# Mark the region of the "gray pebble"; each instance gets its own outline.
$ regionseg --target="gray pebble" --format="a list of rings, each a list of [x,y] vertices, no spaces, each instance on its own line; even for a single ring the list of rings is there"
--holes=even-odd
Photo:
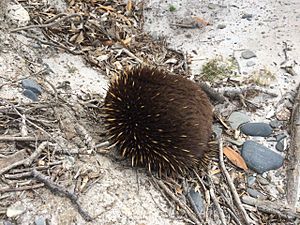
[[[251,188],[247,188],[247,191],[251,197],[256,198],[263,198],[264,196],[262,193],[256,190]]]
[[[252,187],[256,180],[256,177],[252,176],[251,176],[247,178],[247,183],[249,187]]]
[[[252,136],[268,137],[272,132],[272,129],[270,125],[266,123],[246,123],[240,127],[241,132],[247,135]]]
[[[280,134],[276,136],[276,141],[280,141],[288,136],[285,134]]]
[[[249,67],[251,67],[255,65],[256,63],[253,61],[249,61],[245,64]]]
[[[233,129],[237,129],[240,125],[246,123],[250,121],[250,117],[243,113],[239,112],[234,112],[229,116],[228,121],[230,125]]]
[[[227,26],[224,24],[218,24],[217,27],[219,29],[223,29]]]
[[[195,191],[194,189],[191,189],[188,194],[189,194],[195,205],[198,212],[198,213],[202,213],[204,212],[205,204],[204,206],[204,201],[200,193]]]
[[[273,120],[269,123],[272,128],[279,128],[282,124],[280,121],[276,120]]]
[[[284,144],[282,140],[277,142],[275,147],[278,151],[283,152],[284,150]]]
[[[242,146],[244,142],[245,141],[238,139],[239,140],[230,139],[232,138],[227,138],[226,140],[231,143],[237,146]]]
[[[246,13],[242,15],[242,19],[246,19],[251,20],[253,16],[253,14]]]
[[[22,93],[22,94],[33,101],[38,101],[38,97],[36,93],[32,92],[31,90],[25,89]]]
[[[249,50],[246,50],[242,52],[241,55],[244,59],[249,59],[255,57],[256,57],[255,53]]]
[[[47,225],[47,222],[45,218],[43,217],[38,217],[36,218],[35,219],[35,225]]]
[[[253,141],[246,141],[243,145],[242,149],[241,150],[241,154],[249,168],[258,173],[263,173],[270,170],[274,170],[279,168],[283,165],[284,157],[268,148],[264,146]]]
[[[26,79],[22,80],[22,87],[25,89],[31,90],[33,92],[39,95],[42,93],[42,90],[39,84],[35,81],[31,79]]]

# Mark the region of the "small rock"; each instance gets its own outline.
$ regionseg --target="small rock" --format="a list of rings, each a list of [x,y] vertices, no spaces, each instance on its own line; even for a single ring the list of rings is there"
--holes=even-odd
[[[212,9],[216,9],[218,5],[217,4],[209,3],[208,6],[208,8],[214,10]]]
[[[195,191],[196,190],[192,189],[189,192],[189,194],[193,201],[195,205],[198,212],[199,213],[203,213],[204,211],[205,206],[204,205],[204,201],[200,193]]]
[[[285,134],[280,134],[276,136],[276,141],[279,141],[287,137],[287,135]]]
[[[249,187],[252,187],[256,180],[256,177],[252,176],[251,176],[247,178],[247,183]]]
[[[282,124],[280,121],[276,120],[273,120],[269,123],[272,128],[279,128]]]
[[[22,80],[22,87],[25,89],[31,90],[33,92],[39,95],[42,93],[42,90],[39,84],[35,81],[31,79],[26,79]]]
[[[282,110],[277,113],[276,114],[276,118],[281,121],[285,121],[289,120],[291,112],[290,114],[290,112],[287,108],[283,108]]]
[[[15,217],[24,213],[25,212],[25,208],[21,205],[12,205],[7,208],[7,212],[6,213],[7,217],[12,218],[10,217]]]
[[[283,140],[281,140],[277,142],[275,147],[278,151],[283,152],[285,150],[285,146],[284,145]]]
[[[19,26],[23,26],[27,25],[30,20],[30,17],[28,12],[23,8],[21,4],[17,4],[13,5],[9,4],[7,8],[7,12],[8,12],[6,16],[13,22],[19,25]]]
[[[9,221],[5,221],[7,220],[3,221],[3,225],[14,225],[16,224]]]
[[[253,14],[246,13],[242,15],[242,19],[244,19],[251,20],[253,16]]]
[[[38,96],[35,94],[37,93],[35,93],[30,90],[25,89],[22,93],[22,94],[33,101],[38,101]]]
[[[219,138],[221,135],[223,131],[221,126],[217,124],[213,124],[212,128],[214,135],[215,133],[216,138]]]
[[[247,67],[251,67],[257,64],[253,61],[249,61],[246,63]]]
[[[45,218],[43,217],[38,217],[36,218],[35,219],[35,225],[47,225],[47,222]]]
[[[244,142],[243,140],[239,139],[235,140],[230,138],[227,138],[226,140],[231,143],[237,146],[242,146]]]
[[[224,24],[218,24],[217,27],[219,29],[223,29],[227,26]]]
[[[255,53],[249,50],[246,50],[242,52],[241,55],[244,59],[249,59],[255,57],[256,57]]]
[[[263,198],[264,196],[262,193],[256,190],[251,188],[247,188],[247,191],[251,197],[256,198]]]
[[[253,141],[248,140],[244,143],[242,148],[241,150],[241,154],[249,168],[260,174],[270,170],[274,170],[280,168],[283,164],[284,157],[281,155],[275,152],[264,146]]]
[[[241,132],[247,135],[252,136],[268,137],[272,132],[272,129],[270,125],[266,123],[246,123],[240,127]]]
[[[240,125],[246,123],[250,121],[250,117],[243,113],[239,112],[234,112],[229,116],[228,121],[230,124],[230,125],[233,129],[237,129]]]

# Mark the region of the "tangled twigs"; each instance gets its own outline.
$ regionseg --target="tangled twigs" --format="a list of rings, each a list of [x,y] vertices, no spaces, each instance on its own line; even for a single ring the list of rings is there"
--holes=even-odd
[[[42,141],[49,140],[49,138],[44,136],[40,137],[36,137],[26,136],[22,137],[14,136],[9,136],[5,135],[7,136],[0,136],[0,141]]]
[[[60,186],[59,186],[50,180],[50,178],[46,176],[34,169],[33,169],[31,173],[34,179],[41,182],[50,190],[55,193],[57,193],[65,197],[69,198],[72,203],[77,209],[79,213],[83,218],[86,222],[94,220],[93,219],[87,212],[83,210],[78,201],[78,197],[64,188]]]
[[[224,163],[223,148],[223,146],[222,135],[219,140],[219,162],[222,172],[226,178],[227,181],[233,196],[233,198],[237,207],[240,211],[243,216],[244,220],[245,220],[245,224],[249,225],[254,223],[249,217],[245,209],[242,204],[236,189],[230,176],[230,175],[227,170]]]
[[[17,167],[22,165],[26,166],[30,166],[34,160],[38,158],[42,151],[47,147],[48,143],[47,141],[43,142],[42,142],[36,150],[36,151],[31,154],[31,156],[26,159],[19,161],[9,165],[6,167],[0,170],[0,176],[10,170]]]
[[[17,28],[13,29],[10,31],[11,33],[18,32],[18,31],[31,29],[38,28],[45,28],[54,26],[70,18],[75,17],[80,17],[82,21],[82,16],[80,14],[76,13],[68,15],[54,22],[50,23],[41,24],[35,25],[31,25]],[[56,18],[55,19],[62,16],[64,15],[58,15],[54,17]],[[54,18],[49,20],[47,22],[55,20],[54,19]]]

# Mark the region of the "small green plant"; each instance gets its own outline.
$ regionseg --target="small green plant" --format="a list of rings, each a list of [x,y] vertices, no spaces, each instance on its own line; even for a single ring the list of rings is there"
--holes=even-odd
[[[237,68],[237,64],[234,58],[223,59],[223,57],[219,56],[208,61],[207,63],[203,65],[201,74],[201,78],[204,80],[211,82],[223,79],[231,76]]]
[[[176,7],[173,5],[169,5],[169,11],[172,12],[176,11]]]

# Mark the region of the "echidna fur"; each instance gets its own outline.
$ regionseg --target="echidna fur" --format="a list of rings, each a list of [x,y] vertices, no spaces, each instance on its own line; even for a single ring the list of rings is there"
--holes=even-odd
[[[206,94],[193,82],[184,78],[156,68],[144,65],[140,65],[122,72],[111,82],[106,96],[104,106],[105,121],[111,144],[117,144],[119,153],[124,157],[131,157],[132,166],[145,166],[150,171],[154,169],[160,172],[170,172],[183,173],[187,170],[206,166],[210,160],[213,151],[210,146],[210,142],[212,126],[213,112],[212,107]]]

